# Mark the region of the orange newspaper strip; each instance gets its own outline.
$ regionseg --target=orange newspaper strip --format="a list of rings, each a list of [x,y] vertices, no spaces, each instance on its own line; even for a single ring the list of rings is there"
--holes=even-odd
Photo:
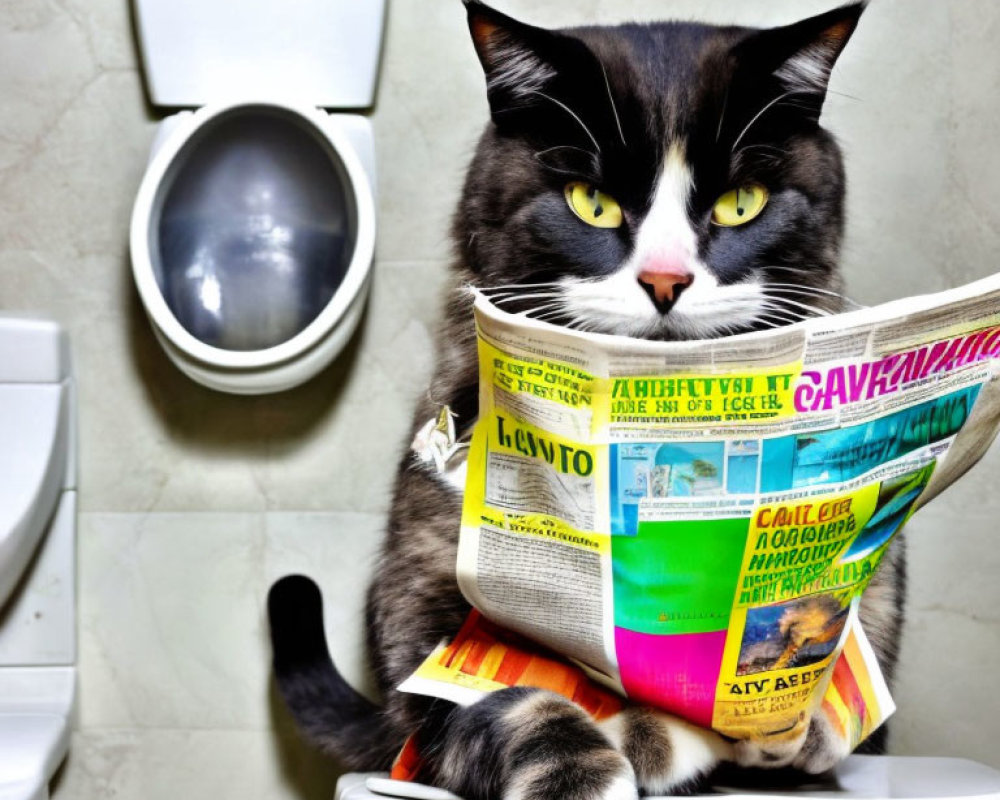
[[[563,696],[579,705],[596,719],[601,720],[620,711],[625,701],[613,692],[593,683],[582,669],[560,658],[541,646],[484,618],[478,611],[472,610],[455,639],[440,654],[439,665],[472,676],[484,678],[509,686],[525,686],[550,690]]]

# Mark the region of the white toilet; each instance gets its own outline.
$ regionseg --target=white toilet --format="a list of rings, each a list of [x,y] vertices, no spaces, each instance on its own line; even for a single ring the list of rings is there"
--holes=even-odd
[[[732,800],[794,800],[798,798],[853,800],[1000,800],[1000,772],[971,760],[951,758],[884,756],[850,756],[837,767],[833,774],[815,782],[807,788],[794,791],[769,789],[756,791],[739,790],[721,786],[711,788],[710,796]],[[376,773],[347,773],[338,780],[334,800],[385,800],[392,797],[413,800],[462,800],[449,792],[420,784],[398,782]]]
[[[56,323],[0,314],[0,568],[0,799],[5,800],[46,800],[49,782],[67,752],[75,693],[76,632],[75,617],[75,526],[76,520],[75,395],[67,337]]]
[[[368,118],[358,113],[327,113],[322,108],[356,111],[373,105],[385,12],[385,0],[242,0],[237,6],[227,0],[132,0],[150,100],[158,107],[186,108],[161,122],[133,210],[130,239],[133,274],[153,330],[173,362],[194,380],[218,390],[246,394],[282,391],[313,377],[341,351],[359,322],[367,295],[375,242],[375,176],[373,134]]]

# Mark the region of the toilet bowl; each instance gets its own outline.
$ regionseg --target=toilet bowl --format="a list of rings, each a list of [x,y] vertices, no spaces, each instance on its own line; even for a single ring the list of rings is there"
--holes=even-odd
[[[75,619],[75,394],[66,334],[53,322],[0,315],[0,466],[0,797],[4,800],[45,800],[49,782],[67,752],[75,693],[76,630]]]
[[[192,379],[217,390],[247,394],[280,391],[304,382],[322,369],[342,350],[361,318],[369,285],[375,238],[373,130],[367,117],[349,111],[372,106],[384,18],[384,0],[282,3],[248,0],[235,12],[227,0],[133,0],[149,94],[154,105],[187,108],[161,121],[133,210],[130,234],[131,265],[138,291],[155,334],[172,361]]]

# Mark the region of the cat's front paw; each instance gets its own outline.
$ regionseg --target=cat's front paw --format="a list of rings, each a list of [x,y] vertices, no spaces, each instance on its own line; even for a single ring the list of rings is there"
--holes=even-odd
[[[444,730],[426,731],[425,740],[434,743],[428,749],[430,766],[436,774],[427,776],[436,784],[470,800],[638,800],[633,767],[581,708],[562,696],[541,690],[520,687],[493,692],[473,705],[455,710],[446,721]]]
[[[818,714],[813,716],[806,731],[795,738],[777,741],[765,739],[739,741],[735,746],[735,759],[738,764],[745,767],[772,768],[792,767],[811,774],[818,774],[831,769],[851,752],[846,741],[835,733],[824,715]]]
[[[609,749],[601,753],[589,752],[585,758],[559,764],[552,763],[532,769],[526,769],[513,776],[503,796],[504,800],[625,800],[638,800],[638,792],[631,767],[625,758],[613,750]]]
[[[733,760],[732,746],[713,731],[693,725],[677,717],[651,708],[628,707],[617,715],[597,725],[629,760],[635,772],[636,783],[645,794],[671,794],[696,789],[702,780],[722,761]]]
[[[818,774],[831,769],[850,754],[851,749],[847,741],[834,731],[825,715],[816,713],[811,720],[808,733],[801,748],[792,762],[792,766],[811,774]]]

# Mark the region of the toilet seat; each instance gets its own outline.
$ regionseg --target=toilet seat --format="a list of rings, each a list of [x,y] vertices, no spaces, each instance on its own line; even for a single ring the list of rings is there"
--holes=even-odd
[[[366,169],[359,152],[372,149],[369,120],[357,115],[329,115],[315,107],[275,100],[232,100],[172,116],[152,155],[134,204],[130,235],[133,276],[156,334],[174,362],[193,379],[220,390],[241,393],[277,391],[302,382],[323,368],[345,344],[361,315],[367,291],[375,241],[375,210],[370,163]],[[168,304],[156,275],[154,247],[151,242],[170,182],[190,146],[213,125],[237,113],[264,113],[306,128],[324,148],[334,170],[340,173],[344,198],[347,203],[352,251],[342,278],[328,303],[304,328],[290,338],[272,346],[249,350],[228,349],[209,344],[188,331]]]
[[[282,391],[308,379],[325,367],[345,345],[360,319],[367,294],[375,240],[373,137],[369,119],[354,113],[327,114],[319,105],[348,109],[369,107],[373,99],[385,6],[384,0],[302,0],[290,7],[265,0],[248,0],[235,15],[228,0],[133,0],[150,98],[157,105],[197,107],[163,120],[134,205],[130,234],[133,276],[155,334],[172,361],[191,378],[214,389],[243,394]]]

